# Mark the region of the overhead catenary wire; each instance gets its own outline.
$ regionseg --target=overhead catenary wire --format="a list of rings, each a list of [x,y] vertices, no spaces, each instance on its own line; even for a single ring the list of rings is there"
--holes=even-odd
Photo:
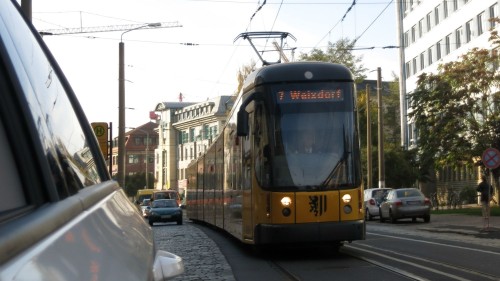
[[[369,25],[360,35],[356,37],[353,43],[355,44],[366,32],[379,18],[387,9],[393,2],[393,0],[391,0],[388,4],[379,14]]]

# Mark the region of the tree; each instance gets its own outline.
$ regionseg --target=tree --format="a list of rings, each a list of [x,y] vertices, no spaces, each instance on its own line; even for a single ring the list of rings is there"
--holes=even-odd
[[[362,63],[362,56],[357,57],[352,53],[355,43],[354,39],[352,41],[347,38],[342,38],[334,43],[328,42],[328,46],[326,51],[319,49],[314,48],[309,54],[305,53],[301,53],[299,56],[299,60],[306,61],[319,61],[335,63],[342,64],[349,68],[353,74],[357,83],[363,81],[366,77],[365,73],[367,70]]]
[[[149,189],[154,188],[154,177],[153,173],[149,173],[148,176],[148,186],[146,187],[145,173],[135,173],[137,174],[130,175],[126,175],[125,178],[125,191],[128,196],[131,197],[136,195],[138,189],[148,188]]]
[[[418,146],[417,151],[422,171],[447,166],[455,167],[462,164],[472,165],[474,157],[481,156],[484,150],[489,147],[500,148],[500,76],[498,70],[498,54],[496,50],[500,45],[497,33],[492,31],[490,40],[493,44],[493,50],[474,48],[463,55],[458,60],[439,65],[437,73],[423,73],[418,77],[417,88],[410,96],[411,106],[409,117],[415,124],[418,131]],[[494,172],[498,179],[498,168]]]
[[[400,146],[400,134],[399,85],[398,78],[394,74],[394,80],[390,82],[384,82],[382,86],[383,92],[384,144],[384,154],[385,172],[385,185],[389,187],[408,187],[413,186],[417,179],[417,170],[413,152],[402,150]],[[357,98],[361,150],[362,148],[362,161],[364,173],[367,177],[367,141],[366,104],[366,90],[360,88],[358,92],[358,100]],[[377,122],[378,116],[378,106],[377,101],[374,97],[374,93],[372,90],[370,102],[371,125],[372,163],[373,168],[371,181],[374,186],[377,181],[378,175],[378,148],[377,144],[378,138]]]
[[[251,60],[249,64],[241,67],[237,74],[238,86],[234,94],[232,95],[236,96],[238,95],[242,88],[245,80],[248,76],[251,73],[256,70],[256,62],[253,60]]]

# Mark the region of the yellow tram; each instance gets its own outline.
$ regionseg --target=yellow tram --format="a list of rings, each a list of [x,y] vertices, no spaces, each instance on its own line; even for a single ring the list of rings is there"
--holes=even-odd
[[[352,75],[346,67],[336,64],[317,62],[296,62],[266,66],[255,71],[247,78],[222,131],[206,152],[190,165],[187,170],[188,180],[186,210],[188,219],[208,223],[224,230],[243,242],[254,245],[309,243],[323,243],[340,245],[343,241],[365,240],[365,229],[359,143],[356,114],[356,91]]]

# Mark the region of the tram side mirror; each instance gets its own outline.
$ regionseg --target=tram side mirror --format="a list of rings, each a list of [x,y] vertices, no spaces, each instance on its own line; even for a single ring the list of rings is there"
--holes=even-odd
[[[249,128],[248,123],[249,115],[243,107],[238,113],[237,118],[237,136],[247,136],[248,134]]]

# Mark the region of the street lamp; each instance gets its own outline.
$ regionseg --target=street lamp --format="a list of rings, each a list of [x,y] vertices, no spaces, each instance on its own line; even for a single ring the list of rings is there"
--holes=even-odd
[[[161,27],[161,23],[150,23],[122,32],[119,45],[119,116],[118,125],[119,129],[118,136],[118,182],[124,189],[125,185],[125,160],[124,156],[125,148],[125,86],[124,63],[124,50],[123,35],[128,32],[139,29],[146,28],[150,27],[151,28]]]

